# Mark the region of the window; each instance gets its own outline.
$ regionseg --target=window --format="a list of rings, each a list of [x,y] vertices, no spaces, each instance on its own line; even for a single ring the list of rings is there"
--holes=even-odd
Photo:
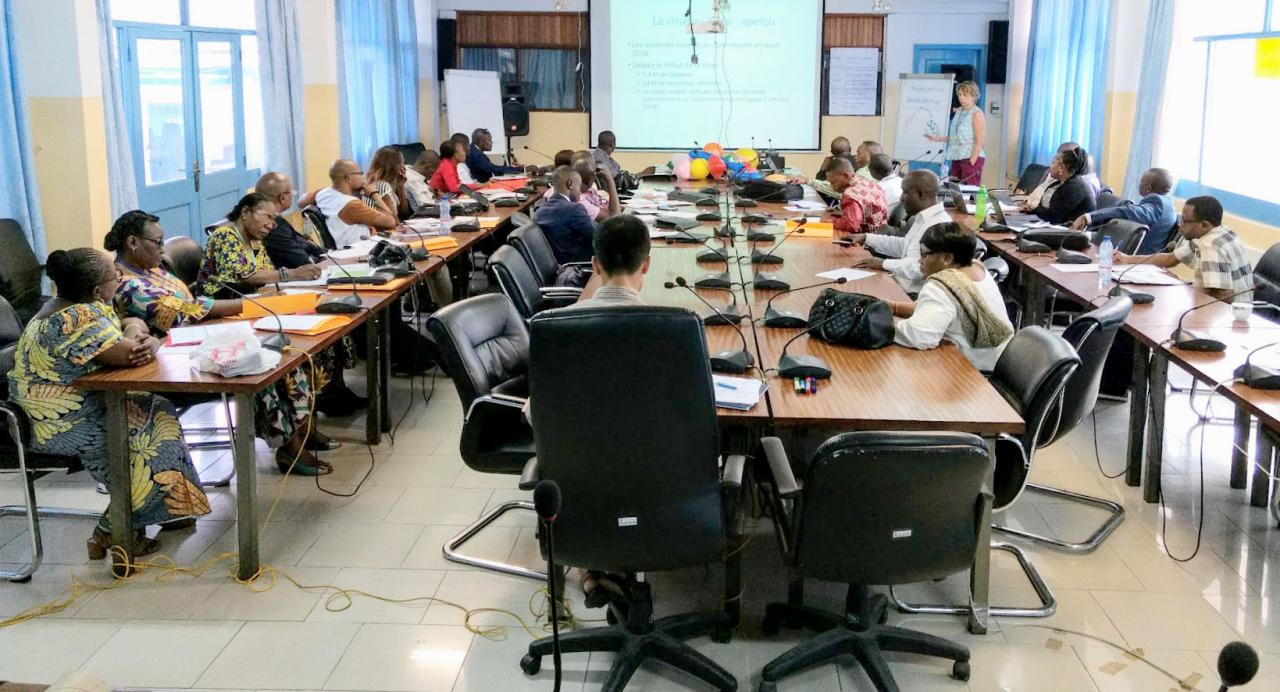
[[[875,110],[870,115],[883,115],[883,49],[884,15],[826,14],[823,23],[822,52],[821,116],[831,115],[830,90],[831,48],[874,48],[879,50],[879,66],[876,78]]]
[[[110,7],[112,19],[117,22],[130,22],[152,24],[177,25],[183,24],[197,27],[235,29],[253,31],[256,25],[255,0],[112,0]]]
[[[585,13],[536,13],[460,12],[457,25],[458,63],[462,69],[497,71],[504,88],[518,88],[532,110],[584,111],[590,99],[590,68],[588,27]]]

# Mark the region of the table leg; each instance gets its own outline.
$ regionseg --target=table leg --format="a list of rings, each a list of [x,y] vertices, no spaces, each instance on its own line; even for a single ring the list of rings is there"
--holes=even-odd
[[[1136,487],[1140,485],[1142,469],[1142,459],[1146,429],[1148,422],[1148,392],[1151,349],[1135,338],[1133,370],[1130,399],[1129,432],[1127,454],[1127,465],[1125,479],[1126,485]]]
[[[380,408],[382,404],[381,387],[381,360],[386,356],[382,351],[383,340],[379,332],[383,318],[381,313],[371,314],[366,324],[366,377],[368,401],[366,419],[366,439],[369,445],[378,445],[381,441],[381,433]]]
[[[128,444],[127,395],[125,391],[107,390],[105,394],[105,406],[108,460],[107,471],[107,483],[110,490],[108,513],[113,544],[122,547],[125,552],[126,562],[122,563],[116,555],[111,556],[113,577],[121,578],[132,575],[127,563],[132,561],[133,551],[132,537],[131,474]]]
[[[1258,465],[1254,467],[1253,478],[1253,484],[1250,496],[1251,505],[1257,507],[1266,507],[1272,484],[1267,472],[1274,473],[1276,465],[1274,461],[1275,455],[1275,446],[1273,438],[1265,431],[1260,429],[1258,437],[1255,457]]]
[[[380,321],[380,335],[381,343],[379,367],[379,391],[380,395],[379,410],[380,429],[383,434],[391,433],[392,425],[389,397],[391,370],[391,337],[392,326],[390,322],[391,312],[387,310]],[[400,314],[397,310],[394,314],[398,320]]]
[[[254,393],[235,394],[235,423],[233,433],[233,451],[237,500],[238,562],[238,578],[249,579],[258,574],[259,564],[258,528],[256,486],[257,477],[255,444]]]
[[[1234,489],[1245,489],[1247,484],[1249,458],[1247,453],[1251,431],[1251,417],[1243,406],[1236,406],[1234,421],[1234,446],[1232,452],[1232,460],[1229,485]]]
[[[1167,390],[1168,358],[1157,352],[1151,358],[1149,377],[1149,385],[1150,419],[1147,427],[1146,444],[1146,462],[1144,471],[1143,494],[1144,500],[1149,503],[1158,503],[1161,484],[1161,472],[1163,453],[1163,439]]]
[[[978,532],[975,557],[970,573],[970,608],[968,631],[973,634],[986,634],[988,630],[990,604],[989,597],[991,550],[991,508],[989,503],[983,503],[982,516],[978,518]],[[993,489],[996,460],[996,438],[986,439],[990,452],[990,463],[983,484],[983,491],[990,494]]]

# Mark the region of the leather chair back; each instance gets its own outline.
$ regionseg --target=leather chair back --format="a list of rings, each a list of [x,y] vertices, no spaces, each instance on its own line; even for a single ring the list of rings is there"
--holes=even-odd
[[[508,236],[508,242],[517,249],[537,276],[540,286],[553,286],[560,267],[555,257],[553,249],[540,227],[535,224],[531,223],[517,228]]]
[[[1255,300],[1261,300],[1276,306],[1280,306],[1280,242],[1269,248],[1259,260],[1253,271],[1256,289],[1253,295]],[[1259,313],[1275,322],[1278,318],[1275,310],[1264,310]]]
[[[564,503],[556,523],[555,554],[567,565],[620,573],[667,570],[721,561],[726,543],[718,464],[719,431],[703,324],[694,312],[680,308],[637,306],[551,310],[532,319],[530,370],[531,415],[540,476],[558,483]]]
[[[465,410],[477,397],[489,394],[499,385],[526,376],[528,371],[529,335],[525,322],[508,299],[504,295],[489,293],[475,296],[443,307],[430,317],[427,324]]]
[[[532,219],[526,214],[522,212],[514,212],[507,218],[512,228],[518,228],[532,223]]]
[[[1121,199],[1108,188],[1099,192],[1096,198],[1096,209],[1107,209],[1119,206]]]
[[[327,222],[325,216],[317,206],[313,205],[309,205],[301,210],[304,222],[309,222],[316,230],[326,249],[331,250],[337,249],[336,242],[333,238],[327,226]]]
[[[42,303],[41,281],[42,265],[32,250],[20,225],[14,219],[0,219],[0,265],[0,297],[5,298],[18,313],[28,316],[35,313]]]
[[[927,581],[963,571],[971,565],[978,540],[982,486],[990,460],[987,443],[973,434],[948,432],[852,432],[830,438],[817,449],[807,470],[798,507],[794,562],[799,573],[807,577],[854,584],[897,584]]]
[[[1031,163],[1025,168],[1020,176],[1015,187],[1025,192],[1029,192],[1042,183],[1048,174],[1048,167],[1040,164]]]
[[[8,390],[5,376],[12,370],[14,363],[14,354],[16,350],[16,343],[22,334],[23,326],[16,312],[6,299],[0,296],[0,387],[3,391],[0,395],[0,399],[7,395]]]
[[[1120,296],[1109,300],[1101,306],[1076,318],[1063,331],[1062,336],[1075,350],[1080,359],[1080,365],[1067,381],[1056,407],[1057,411],[1050,412],[1041,433],[1037,447],[1047,446],[1067,434],[1091,412],[1095,406],[1105,363],[1117,333],[1129,315],[1133,304],[1128,296]]]
[[[1002,284],[1009,277],[1010,269],[1007,260],[1001,257],[995,256],[983,259],[982,262],[987,271],[997,282]]]
[[[405,166],[413,166],[421,155],[425,152],[426,148],[422,142],[415,142],[413,143],[391,145],[400,151],[404,157]]]
[[[515,307],[519,314],[527,321],[543,308],[543,298],[540,291],[541,283],[534,270],[516,248],[510,245],[506,245],[499,248],[489,259],[488,269],[494,281]]]
[[[1055,412],[1063,388],[1081,362],[1071,344],[1062,337],[1038,326],[1031,326],[1018,331],[1007,345],[996,364],[989,381],[1024,420],[1026,430],[1021,440],[1039,440],[1049,414]],[[997,509],[1009,506],[1025,488],[1031,456],[998,454],[993,489],[994,498],[993,507]],[[1035,446],[1021,443],[1022,450]]]
[[[193,285],[196,281],[202,261],[202,251],[199,245],[192,239],[186,236],[175,236],[165,240],[163,248],[162,263],[167,270],[189,286]]]
[[[908,218],[908,212],[904,205],[900,202],[893,204],[890,209],[888,219],[888,224],[896,228],[904,229],[908,228],[906,222]]]
[[[1128,219],[1112,219],[1095,230],[1092,241],[1095,246],[1100,245],[1104,237],[1110,236],[1115,250],[1127,254],[1136,254],[1150,227]]]

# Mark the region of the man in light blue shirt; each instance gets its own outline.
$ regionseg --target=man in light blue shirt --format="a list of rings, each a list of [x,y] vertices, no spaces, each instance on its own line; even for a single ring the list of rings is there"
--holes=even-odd
[[[1072,225],[1072,229],[1081,230],[1088,226],[1098,226],[1113,219],[1128,219],[1147,226],[1149,230],[1136,254],[1143,255],[1158,253],[1164,248],[1168,241],[1178,217],[1173,207],[1171,194],[1173,180],[1169,172],[1162,168],[1151,168],[1142,175],[1139,185],[1139,194],[1143,196],[1137,204],[1127,200],[1115,207],[1100,209],[1081,215]]]

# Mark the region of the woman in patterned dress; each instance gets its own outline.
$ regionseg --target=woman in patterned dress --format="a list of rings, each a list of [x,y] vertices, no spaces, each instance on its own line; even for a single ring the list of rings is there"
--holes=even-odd
[[[115,263],[123,275],[113,300],[116,312],[122,317],[132,317],[144,321],[155,336],[164,337],[172,328],[192,322],[240,314],[242,299],[219,300],[204,296],[196,297],[180,279],[161,267],[164,232],[155,216],[135,209],[124,214],[114,223],[104,242],[105,249],[116,252]],[[275,385],[260,392],[256,398],[256,434],[276,448],[277,464],[283,471],[293,465],[293,472],[302,475],[322,475],[331,472],[329,465],[317,459],[310,451],[335,449],[340,445],[315,428],[311,419],[312,405],[311,388],[305,372],[300,368],[286,376]]]
[[[10,399],[24,409],[32,424],[31,449],[36,452],[77,457],[98,483],[107,483],[107,435],[104,393],[74,390],[72,381],[103,368],[139,366],[151,362],[160,345],[140,319],[120,319],[109,304],[120,282],[119,272],[109,256],[90,247],[50,253],[45,268],[57,288],[57,294],[30,320],[17,344],[14,367],[9,376]],[[186,524],[211,511],[182,435],[174,407],[168,400],[148,393],[130,392],[127,396],[128,443],[135,556],[146,555],[158,549],[158,541],[145,537],[145,526],[178,522]],[[87,544],[90,559],[102,559],[112,544],[107,513],[103,514]]]

